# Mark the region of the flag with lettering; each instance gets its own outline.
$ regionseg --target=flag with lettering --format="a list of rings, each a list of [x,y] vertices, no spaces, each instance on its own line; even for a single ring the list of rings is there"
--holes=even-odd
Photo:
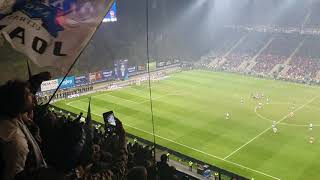
[[[0,32],[10,45],[16,50],[24,54],[32,60],[36,64],[41,67],[49,66],[61,68],[70,66],[89,41],[106,14],[114,2],[114,0],[0,0]]]

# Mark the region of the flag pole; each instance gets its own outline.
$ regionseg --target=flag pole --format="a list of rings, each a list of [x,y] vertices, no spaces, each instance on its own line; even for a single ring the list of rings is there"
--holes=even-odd
[[[29,61],[27,58],[26,63],[27,63],[28,75],[29,79],[31,79],[32,75],[30,64],[29,65]]]
[[[154,157],[153,158],[155,164],[156,160],[156,145],[155,130],[154,115],[153,108],[152,91],[151,84],[150,67],[150,62],[149,45],[149,5],[148,0],[146,0],[145,14],[146,16],[146,43],[147,61],[148,78],[149,92],[150,106],[151,116],[152,126],[153,144],[154,148],[153,149],[154,153]]]

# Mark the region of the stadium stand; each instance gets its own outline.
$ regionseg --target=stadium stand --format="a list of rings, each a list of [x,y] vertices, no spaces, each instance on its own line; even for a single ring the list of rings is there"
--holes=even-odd
[[[249,33],[246,39],[237,47],[225,58],[227,59],[225,62],[222,66],[222,69],[226,70],[237,71],[240,65],[245,62],[250,61],[258,52],[263,46],[266,42],[269,37],[269,36],[263,33]]]
[[[271,32],[267,32],[263,33],[259,31],[252,30],[247,32],[247,37],[236,47],[230,52],[225,48],[223,52],[219,50],[220,51],[211,50],[209,54],[201,57],[201,62],[205,68],[248,74],[253,74],[266,77],[277,78],[300,82],[310,82],[315,83],[319,82],[320,62],[319,52],[317,48],[320,44],[319,36],[315,35],[301,35],[294,33],[278,33],[275,29],[268,27]],[[238,32],[234,29],[234,33],[238,34]]]

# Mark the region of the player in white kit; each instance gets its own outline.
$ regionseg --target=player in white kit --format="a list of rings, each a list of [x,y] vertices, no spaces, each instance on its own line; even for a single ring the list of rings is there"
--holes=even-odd
[[[309,130],[312,131],[313,129],[313,124],[311,122],[309,125]]]
[[[274,133],[275,134],[276,134],[278,130],[276,126],[276,121],[273,121],[272,125],[272,129]]]
[[[309,143],[312,144],[313,144],[315,140],[314,137],[310,137],[309,139]]]
[[[230,119],[230,114],[227,112],[225,115],[225,117],[227,120]]]

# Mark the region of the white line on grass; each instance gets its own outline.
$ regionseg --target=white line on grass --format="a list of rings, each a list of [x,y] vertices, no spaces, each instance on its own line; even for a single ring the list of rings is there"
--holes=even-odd
[[[180,95],[183,93],[180,93],[184,91],[180,90],[178,91],[176,91],[172,93],[170,93],[163,95],[153,98],[151,99],[154,100],[159,99],[170,96]],[[142,104],[148,102],[150,102],[150,99],[147,99],[149,100],[145,100],[140,102],[134,102],[137,104]],[[119,98],[125,100],[126,100],[126,99],[118,97]],[[110,96],[112,96],[111,94]]]
[[[91,97],[101,97],[112,96],[110,97],[121,99],[121,100],[136,104],[138,104],[138,102],[127,99],[126,99],[119,97],[113,95],[109,93],[105,93],[107,94],[102,94],[94,96]]]
[[[280,180],[280,178],[275,177],[259,171],[250,168],[239,164],[231,161],[222,159],[222,158],[205,152],[192,147],[186,145],[175,141],[155,134],[156,137],[163,139],[170,142],[181,146],[206,155],[217,159],[234,165],[240,167],[263,175],[277,180]],[[124,124],[124,125],[129,127],[143,132],[148,134],[153,135],[153,134],[147,131],[143,130],[139,128],[134,127],[127,124]]]
[[[271,129],[273,127],[269,127],[256,136],[241,146],[234,151],[230,153],[230,154],[223,158],[225,160],[233,155],[243,148],[256,139]],[[312,102],[320,96],[316,96],[306,103],[302,105],[293,111],[294,112],[295,112],[303,108]],[[278,124],[280,123],[284,120],[290,115],[290,113],[286,115],[278,121],[275,123]]]
[[[157,97],[151,99],[153,100],[160,99],[166,97],[180,95],[185,94],[187,93],[183,90],[178,90],[172,93],[170,93]],[[78,99],[80,100],[76,100],[66,103],[66,105],[71,106],[75,108],[72,104],[73,104],[79,101],[81,102],[84,99]],[[130,101],[131,102],[136,104],[134,105],[140,105],[151,101],[149,100],[143,100],[145,101],[138,102]],[[128,101],[128,100],[115,96],[109,94],[105,94],[107,95],[118,98]],[[99,95],[91,96],[92,97],[98,97],[102,95],[100,93]],[[116,109],[118,108],[113,109],[118,111],[122,109],[123,108]],[[106,100],[101,100],[104,101]],[[79,109],[78,107],[77,109]]]
[[[147,102],[151,102],[150,101],[149,99],[148,100],[140,101],[142,102],[137,102],[130,100],[115,96],[114,96],[110,93],[107,91],[105,91],[109,93],[105,93],[91,96],[92,98],[96,97],[105,96],[110,96],[115,97],[120,99],[124,99],[122,100],[126,101],[137,104],[137,105],[142,104]],[[161,98],[170,96],[186,94],[185,90],[177,90],[171,93],[165,94],[158,97],[152,98],[152,100],[161,99]],[[82,99],[77,99],[67,103],[65,104],[69,106],[72,104],[76,102],[81,101],[87,98],[80,98]],[[139,91],[147,93],[149,93],[142,90],[140,90],[130,87],[129,87],[130,89]],[[156,86],[151,86],[154,87]],[[150,97],[146,97],[148,98],[149,98]]]
[[[163,139],[170,142],[178,145],[192,150],[200,153],[214,158],[225,162],[248,170],[265,176],[276,180],[281,180],[281,179],[265,173],[248,167],[242,165],[228,160],[222,158],[205,152],[192,147],[186,145],[175,141],[161,136],[156,134],[154,135],[157,137]],[[153,135],[152,133],[136,127],[126,124],[123,123],[123,125],[137,130],[143,132],[147,134]],[[85,111],[87,110],[80,108],[70,105],[68,106],[70,106],[77,109]],[[97,116],[98,116],[102,117],[103,116],[98,114],[92,113],[93,114]]]
[[[181,95],[183,94],[184,90],[177,90],[177,91],[163,95],[153,98],[151,99],[154,100],[159,99],[170,96]],[[106,94],[106,95],[114,97],[121,99],[125,101],[127,101],[137,104],[137,105],[147,103],[145,102],[150,102],[150,100],[148,100],[150,99],[139,102],[137,102],[130,100],[125,99],[120,97],[114,96],[110,94]],[[99,94],[101,95],[91,96],[94,97],[98,97],[103,95],[105,94]],[[71,104],[66,104],[69,105]]]
[[[278,123],[278,124],[286,126],[301,127],[309,127],[309,126],[308,124],[304,125],[300,124],[284,123],[280,122],[282,123]],[[254,110],[255,114],[262,119],[272,122],[274,120],[265,117],[258,113],[257,110],[257,106]],[[320,125],[312,125],[315,127],[319,127]],[[285,104],[284,102],[283,104]]]

